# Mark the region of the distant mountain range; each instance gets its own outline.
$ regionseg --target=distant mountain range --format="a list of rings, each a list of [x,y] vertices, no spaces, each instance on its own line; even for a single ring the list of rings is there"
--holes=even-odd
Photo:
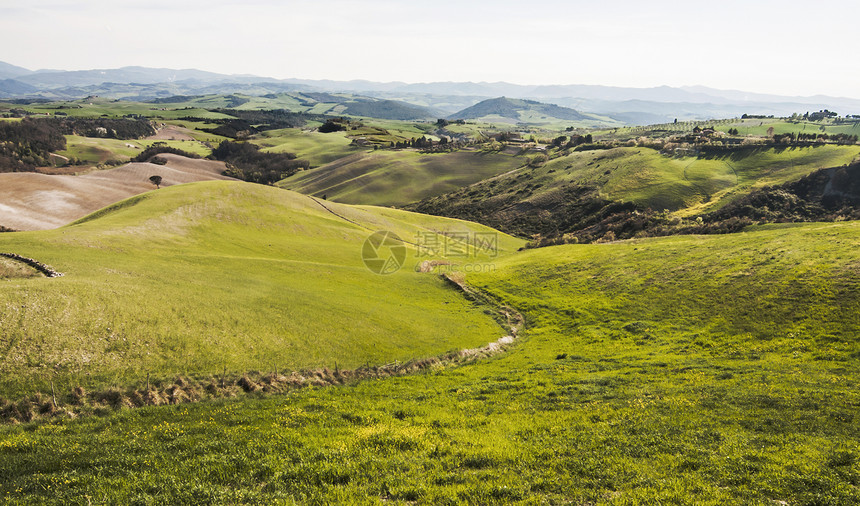
[[[183,70],[137,67],[73,71],[43,70],[34,71],[0,62],[0,100],[35,98],[54,100],[72,99],[95,95],[119,99],[145,101],[179,95],[194,95],[238,93],[260,95],[297,91],[353,93],[425,108],[441,115],[451,115],[487,100],[502,97],[513,99],[538,101],[573,110],[578,114],[595,114],[629,124],[659,123],[669,121],[739,116],[745,113],[781,116],[825,109],[845,114],[860,114],[860,99],[824,96],[794,97],[713,89],[701,86],[679,87],[630,88],[592,85],[521,85],[502,82],[442,82],[420,83],[286,79],[281,80],[251,75],[229,75],[190,69]],[[558,117],[565,111],[557,110],[547,116]]]

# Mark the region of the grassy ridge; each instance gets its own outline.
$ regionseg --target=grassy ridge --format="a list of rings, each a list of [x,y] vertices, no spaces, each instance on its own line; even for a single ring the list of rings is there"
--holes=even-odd
[[[467,503],[724,504],[731,503],[848,504],[860,501],[860,448],[858,441],[860,350],[856,341],[860,319],[856,252],[860,244],[860,226],[856,223],[761,227],[750,233],[712,237],[677,237],[612,244],[568,246],[530,250],[498,260],[497,271],[466,278],[523,310],[530,322],[527,338],[504,356],[457,369],[338,388],[313,389],[257,400],[142,409],[72,422],[0,429],[0,496],[57,504],[89,496],[117,502],[376,502]]]
[[[424,154],[412,151],[377,151],[354,155],[313,170],[297,174],[280,182],[279,186],[308,194],[320,196],[325,194],[328,199],[346,203],[381,205],[400,205],[451,191],[455,189],[516,168],[523,164],[524,158],[501,154],[464,151],[436,154]]]
[[[431,355],[496,340],[502,329],[434,276],[413,271],[419,260],[412,248],[402,271],[386,276],[375,275],[362,264],[362,243],[375,230],[391,230],[413,243],[418,232],[488,230],[475,224],[415,216],[403,212],[327,204],[355,224],[334,215],[308,197],[263,186],[235,183],[202,183],[165,188],[121,203],[93,218],[57,230],[0,235],[0,249],[37,259],[66,274],[63,278],[4,279],[0,304],[0,326],[3,330],[0,393],[9,397],[43,388],[51,378],[65,392],[76,386],[123,385],[147,375],[210,374],[222,371],[297,369],[321,366],[349,367]],[[502,238],[503,249],[515,249],[521,242]],[[464,324],[475,330],[467,334],[460,332]]]

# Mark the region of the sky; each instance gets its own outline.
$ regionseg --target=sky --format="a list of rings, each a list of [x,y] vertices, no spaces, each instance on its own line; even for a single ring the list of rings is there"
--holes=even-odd
[[[430,2],[382,0],[287,0],[73,0],[0,0],[0,60],[34,70],[45,68],[72,70],[134,66],[198,69],[227,74],[247,74],[284,78],[421,82],[444,81],[504,81],[521,84],[590,84],[631,87],[703,85],[715,88],[794,96],[825,95],[860,98],[860,68],[858,64],[855,23],[860,7],[856,0],[820,2],[788,0],[648,1],[508,1],[437,0]]]

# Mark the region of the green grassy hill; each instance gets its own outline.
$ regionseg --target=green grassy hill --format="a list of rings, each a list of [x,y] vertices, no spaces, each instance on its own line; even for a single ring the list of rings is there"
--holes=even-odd
[[[444,193],[514,169],[523,165],[527,161],[523,157],[497,153],[488,153],[473,151],[459,151],[450,153],[426,154],[411,150],[399,151],[380,151],[356,153],[316,169],[301,172],[280,182],[279,186],[303,193],[318,196],[326,195],[327,199],[345,203],[383,205],[401,205]]]
[[[793,181],[820,168],[848,164],[860,154],[858,146],[827,146],[760,150],[722,157],[667,157],[652,149],[643,147],[574,152],[555,157],[539,167],[527,167],[500,177],[488,179],[448,194],[430,198],[410,207],[417,211],[478,221],[517,234],[568,232],[578,226],[580,222],[610,203],[630,202],[641,209],[650,208],[659,212],[667,209],[679,216],[694,216],[718,209],[758,188]]]
[[[497,260],[495,270],[465,279],[525,312],[528,333],[504,355],[459,368],[340,387],[303,389],[284,396],[130,410],[102,418],[0,429],[0,495],[10,499],[61,505],[87,496],[110,502],[322,503],[535,504],[852,504],[860,501],[860,425],[860,365],[857,249],[860,245],[860,224],[849,223],[770,226],[728,236],[663,238],[611,244],[564,246],[525,251]]]
[[[0,362],[0,395],[13,398],[45,387],[50,380],[66,393],[76,386],[93,387],[137,384],[151,374],[154,378],[254,370],[263,371],[387,363],[483,344],[500,337],[502,328],[433,275],[414,272],[419,260],[411,243],[404,268],[392,275],[375,275],[362,262],[363,241],[375,230],[390,230],[414,244],[419,233],[489,231],[483,226],[453,220],[432,218],[393,210],[326,203],[327,209],[309,197],[265,186],[232,182],[177,185],[128,199],[68,226],[49,231],[0,234],[0,250],[34,258],[65,274],[62,278],[0,279],[3,295],[0,305],[0,328],[4,329]],[[502,237],[503,250],[520,247],[520,241]]]

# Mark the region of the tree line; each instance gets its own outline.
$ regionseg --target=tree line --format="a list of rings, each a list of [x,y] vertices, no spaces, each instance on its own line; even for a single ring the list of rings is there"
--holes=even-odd
[[[154,134],[155,130],[148,120],[117,118],[41,118],[25,117],[19,122],[0,122],[0,172],[32,171],[37,167],[51,165],[50,154],[67,148],[65,135],[79,135],[89,137],[97,137],[121,139],[136,139]]]
[[[18,122],[0,121],[0,172],[18,172],[31,171],[40,166],[44,166],[50,164],[49,157],[51,152],[63,150],[66,146],[66,139],[56,123],[42,119],[25,118]]]

